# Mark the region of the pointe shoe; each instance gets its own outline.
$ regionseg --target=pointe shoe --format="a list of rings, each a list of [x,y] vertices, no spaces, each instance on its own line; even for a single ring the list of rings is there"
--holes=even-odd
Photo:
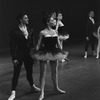
[[[96,56],[97,60],[99,57],[100,56]]]
[[[44,96],[44,94],[41,94],[38,100],[43,100]]]
[[[33,83],[33,86],[31,86],[31,92],[39,92],[40,90],[40,88],[36,87]]]
[[[67,92],[63,90],[62,90],[58,88],[54,90],[56,92],[61,94],[65,94]]]
[[[84,58],[87,58],[87,52],[85,52]]]
[[[15,92],[12,92],[9,98],[7,99],[10,100],[14,100],[15,98]]]
[[[87,55],[85,55],[84,58],[87,58]]]

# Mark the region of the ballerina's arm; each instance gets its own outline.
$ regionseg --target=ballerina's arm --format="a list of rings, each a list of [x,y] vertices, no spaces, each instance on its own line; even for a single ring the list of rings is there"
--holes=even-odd
[[[97,30],[97,37],[100,38],[100,25]]]
[[[41,45],[42,36],[43,36],[41,32],[40,33],[38,41],[36,48],[37,51],[40,47]]]
[[[58,36],[57,43],[57,47],[61,49],[62,49],[62,47]]]
[[[93,34],[97,39],[100,38],[100,26],[99,26],[96,33],[93,33]]]

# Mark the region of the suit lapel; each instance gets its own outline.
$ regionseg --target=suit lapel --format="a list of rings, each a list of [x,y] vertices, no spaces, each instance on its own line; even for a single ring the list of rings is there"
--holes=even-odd
[[[25,37],[22,31],[21,31],[19,27],[18,28],[17,33],[19,37],[25,38]]]
[[[28,27],[27,28],[28,34],[28,38],[32,38],[31,37],[33,30]]]
[[[19,36],[20,37],[24,38],[25,39],[26,39],[23,33],[20,29],[18,26],[17,30],[18,28],[17,33]],[[33,30],[28,27],[27,26],[28,35],[28,39],[30,39],[32,34]]]

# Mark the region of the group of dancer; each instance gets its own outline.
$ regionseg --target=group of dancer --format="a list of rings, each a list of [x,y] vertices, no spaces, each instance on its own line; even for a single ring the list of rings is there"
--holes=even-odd
[[[91,45],[92,50],[93,54],[92,52],[93,56],[96,55],[97,60],[99,58],[100,46],[100,27],[99,25],[96,32],[96,26],[94,18],[94,11],[90,11],[89,14],[87,23],[86,36],[86,40],[85,49],[85,53],[84,58],[87,58],[88,55],[87,54],[88,48],[90,43]],[[96,37],[98,41],[97,46],[95,51],[95,37]]]
[[[63,41],[69,38],[69,35],[59,35],[59,30],[58,32],[59,27],[63,27],[64,25],[61,20],[62,20],[62,13],[58,12],[59,13],[53,12],[49,13],[45,13],[45,14],[43,18],[43,22],[45,26],[45,29],[41,30],[39,36],[38,42],[36,45],[34,38],[34,32],[32,27],[31,29],[28,25],[29,21],[28,15],[25,13],[23,13],[17,16],[18,24],[18,25],[10,34],[10,48],[12,59],[12,60],[14,67],[14,71],[12,81],[12,89],[11,94],[8,99],[9,100],[14,100],[16,96],[16,87],[18,83],[18,80],[20,73],[23,62],[25,67],[26,73],[26,77],[29,82],[31,88],[31,92],[40,92],[40,96],[39,96],[38,100],[42,100],[44,97],[45,78],[46,74],[47,63],[49,62],[51,69],[52,74],[52,79],[54,86],[54,91],[60,93],[65,93],[65,91],[60,89],[58,85],[58,61],[62,61],[62,62],[66,61],[68,54],[68,52],[64,51],[63,48]],[[36,86],[33,80],[32,72],[33,70],[33,65],[36,66],[38,65],[36,63],[38,60],[40,67],[40,88]]]
[[[34,30],[28,26],[29,24],[29,19],[27,14],[25,13],[23,13],[17,16],[18,24],[18,25],[10,34],[10,48],[12,59],[12,60],[14,67],[14,72],[12,80],[12,89],[10,97],[9,96],[8,100],[14,100],[16,96],[16,88],[22,65],[24,63],[26,74],[27,79],[29,82],[31,89],[32,92],[40,92],[40,96],[39,96],[38,100],[42,100],[44,97],[45,78],[46,74],[47,63],[49,62],[51,69],[51,74],[54,87],[54,91],[60,93],[65,93],[65,91],[60,89],[58,85],[58,63],[59,61],[63,62],[67,60],[68,52],[63,50],[63,41],[69,38],[69,36],[68,34],[62,35],[60,30],[64,25],[62,22],[63,17],[61,12],[50,12],[52,13],[46,12],[48,13],[45,13],[43,18],[43,22],[45,26],[45,29],[41,30],[39,36],[38,42],[36,45],[34,38]],[[93,51],[93,55],[96,55],[96,58],[99,58],[100,44],[100,25],[98,28],[96,33],[95,24],[95,22],[93,18],[94,16],[94,12],[90,10],[87,26],[86,38],[85,53],[84,58],[87,58],[87,52],[89,44],[90,43],[91,43],[92,51]],[[37,62],[39,62],[40,70],[40,79],[39,84],[40,82],[40,88],[36,86],[33,80],[33,65],[36,66],[37,66]],[[96,53],[94,47],[95,37],[98,39],[98,43]]]

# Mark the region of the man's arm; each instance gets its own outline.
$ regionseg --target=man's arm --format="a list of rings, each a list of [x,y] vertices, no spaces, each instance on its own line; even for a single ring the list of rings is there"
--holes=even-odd
[[[88,19],[86,27],[86,32],[85,37],[86,35],[86,40],[89,40],[89,19]]]
[[[86,37],[90,36],[89,35],[89,22],[88,20],[86,27]]]
[[[14,32],[12,32],[9,34],[10,40],[10,50],[12,59],[13,60],[11,61],[16,60],[16,47],[17,49],[16,42],[16,37]]]

